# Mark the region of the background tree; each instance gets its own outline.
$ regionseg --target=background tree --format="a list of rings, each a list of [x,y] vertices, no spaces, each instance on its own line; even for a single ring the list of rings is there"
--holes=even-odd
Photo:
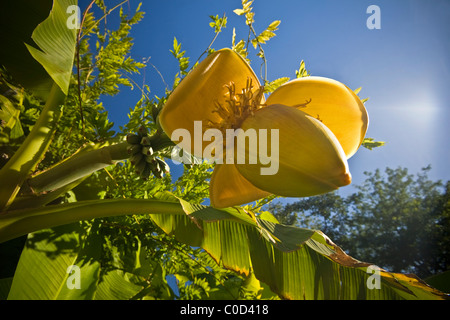
[[[281,222],[321,230],[340,245],[350,255],[363,261],[373,262],[386,269],[395,272],[410,272],[424,278],[434,274],[448,270],[450,266],[450,228],[449,201],[450,181],[445,185],[440,181],[432,181],[428,179],[429,166],[415,176],[408,173],[407,168],[386,168],[384,176],[379,169],[372,173],[366,172],[367,178],[362,185],[356,186],[357,191],[347,196],[341,196],[337,192],[304,199],[283,206],[279,203],[270,205],[270,208]]]

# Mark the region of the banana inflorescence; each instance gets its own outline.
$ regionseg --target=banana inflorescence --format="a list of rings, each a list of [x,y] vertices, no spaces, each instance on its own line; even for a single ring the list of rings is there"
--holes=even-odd
[[[131,164],[135,166],[135,172],[144,180],[148,179],[151,173],[158,178],[162,178],[165,172],[169,172],[169,167],[165,161],[157,157],[152,147],[151,139],[148,135],[146,127],[141,126],[138,130],[138,134],[128,134],[127,137],[128,146],[127,151],[130,155],[129,161],[130,159]]]

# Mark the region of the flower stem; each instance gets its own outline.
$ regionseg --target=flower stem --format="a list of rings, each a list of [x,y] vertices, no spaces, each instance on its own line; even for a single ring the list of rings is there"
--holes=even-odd
[[[82,151],[53,167],[29,179],[28,184],[36,193],[54,190],[60,188],[84,177],[96,171],[104,168],[113,164],[117,161],[123,160],[128,158],[127,147],[128,145],[126,141],[101,148],[89,146],[86,148],[92,150],[86,151]]]
[[[65,96],[57,84],[55,82],[52,87],[45,105],[36,123],[24,142],[9,161],[0,169],[0,210],[6,208],[13,202],[23,183],[27,177],[36,167],[46,152],[53,137],[54,130],[61,114],[60,105],[64,102]]]
[[[109,145],[102,147],[98,145],[86,147],[84,151],[83,150],[53,167],[29,179],[28,184],[35,193],[46,192],[61,188],[87,176],[94,172],[107,167],[119,161],[127,159],[131,156],[127,150],[129,144],[126,142],[121,142]],[[153,148],[155,152],[163,149],[174,144],[164,133],[158,132],[150,138]]]

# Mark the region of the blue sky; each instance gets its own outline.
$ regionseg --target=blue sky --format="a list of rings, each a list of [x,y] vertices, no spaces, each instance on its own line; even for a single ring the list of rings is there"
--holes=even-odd
[[[253,4],[256,22],[254,26],[257,32],[262,32],[273,20],[282,20],[276,35],[265,47],[268,64],[268,79],[273,80],[280,77],[288,76],[293,78],[301,60],[305,61],[307,69],[314,75],[333,78],[344,83],[352,89],[363,87],[360,96],[370,98],[366,105],[371,120],[367,136],[388,142],[385,146],[371,151],[362,148],[348,161],[354,184],[360,184],[365,178],[363,172],[388,167],[407,167],[412,174],[430,164],[432,169],[429,175],[433,180],[450,180],[450,150],[448,141],[450,113],[450,27],[450,0],[425,1],[421,0],[303,0],[255,0]],[[209,15],[226,15],[228,19],[227,27],[212,46],[217,49],[231,46],[232,31],[235,26],[238,39],[247,37],[247,29],[242,17],[235,15],[232,10],[242,7],[240,0],[225,1],[211,0],[177,0],[155,1],[143,0],[142,10],[146,13],[144,19],[133,28],[134,46],[132,56],[137,60],[150,57],[150,61],[161,73],[170,85],[177,70],[177,62],[170,53],[175,36],[193,63],[207,47],[214,34],[209,25]],[[118,125],[126,123],[129,108],[133,107],[140,95],[137,90],[124,89],[118,97],[104,99],[104,103],[113,121]],[[150,86],[153,95],[163,96],[164,86],[160,77],[152,67],[148,66],[145,72],[145,82]],[[370,15],[365,12],[370,4],[379,6],[381,14],[381,29],[369,30],[365,24]],[[138,1],[131,0],[123,9],[134,11]],[[258,74],[260,62],[255,58],[254,69]],[[342,192],[353,191],[352,187],[345,187]],[[137,76],[136,81],[141,84],[143,76]],[[82,9],[87,0],[79,2]]]

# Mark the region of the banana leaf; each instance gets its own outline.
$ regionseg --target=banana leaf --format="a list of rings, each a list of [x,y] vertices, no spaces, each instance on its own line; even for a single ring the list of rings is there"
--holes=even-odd
[[[86,299],[95,298],[98,291],[97,264],[96,259],[90,259],[84,264],[76,261],[83,255],[79,250],[95,250],[95,241],[89,241],[93,247],[82,245],[82,237],[78,236],[71,240],[71,249],[64,255],[51,259],[43,248],[32,246],[36,238],[34,231],[41,229],[45,225],[52,227],[86,219],[129,214],[147,214],[166,233],[189,245],[203,248],[219,263],[225,267],[245,275],[253,274],[257,279],[268,286],[270,290],[285,299],[334,300],[352,300],[356,299],[373,300],[442,300],[449,299],[449,295],[432,287],[414,275],[394,273],[378,268],[372,264],[359,261],[349,256],[320,231],[282,225],[268,212],[257,215],[251,211],[240,207],[220,209],[189,203],[173,197],[167,197],[161,200],[120,199],[85,201],[36,209],[21,210],[0,216],[0,237],[29,233],[26,248],[21,255],[8,298],[37,298],[54,299],[75,298]],[[74,264],[81,265],[86,271],[85,293],[75,297],[65,288],[68,277],[67,268]],[[125,277],[130,291],[128,297],[139,290],[139,285]],[[58,240],[46,236],[46,246],[58,246]],[[111,275],[111,291],[118,275]],[[35,296],[27,292],[38,292],[41,287],[41,293]],[[47,283],[57,282],[52,288],[48,287]],[[71,236],[63,233],[60,237]]]

